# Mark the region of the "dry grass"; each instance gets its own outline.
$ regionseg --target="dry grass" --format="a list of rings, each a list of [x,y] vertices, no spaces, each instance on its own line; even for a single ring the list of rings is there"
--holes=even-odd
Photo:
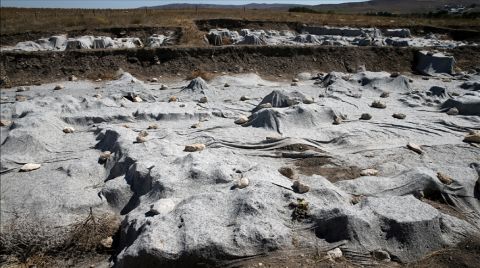
[[[293,13],[285,11],[261,10],[252,10],[226,9],[200,9],[196,11],[192,9],[173,10],[143,9],[119,10],[67,9],[32,9],[0,8],[0,26],[2,34],[32,31],[63,31],[87,28],[145,25],[150,26],[176,27],[181,26],[184,30],[181,43],[187,45],[195,46],[204,45],[202,38],[203,34],[197,30],[194,20],[201,19],[226,18],[254,20],[263,20],[277,22],[297,22],[330,25],[371,26],[410,26],[427,25],[460,27],[480,24],[479,20],[463,19],[439,19],[390,17],[380,17],[350,14],[325,14]]]

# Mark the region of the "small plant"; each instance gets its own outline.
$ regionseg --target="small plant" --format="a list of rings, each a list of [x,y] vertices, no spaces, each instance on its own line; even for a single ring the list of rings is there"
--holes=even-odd
[[[306,199],[301,198],[297,198],[297,202],[292,202],[289,204],[289,208],[293,210],[292,215],[292,219],[297,221],[301,221],[309,218],[309,203],[304,200]]]

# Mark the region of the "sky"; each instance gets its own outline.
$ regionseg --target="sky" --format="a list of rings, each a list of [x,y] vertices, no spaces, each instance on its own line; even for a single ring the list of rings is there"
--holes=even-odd
[[[315,5],[320,4],[332,4],[346,2],[360,2],[365,0],[227,0],[229,1],[221,0],[141,0],[133,1],[135,0],[85,0],[0,0],[0,5],[3,7],[16,7],[67,8],[134,8],[146,6],[155,6],[174,3],[214,4],[239,5],[253,3],[272,3],[295,4]]]

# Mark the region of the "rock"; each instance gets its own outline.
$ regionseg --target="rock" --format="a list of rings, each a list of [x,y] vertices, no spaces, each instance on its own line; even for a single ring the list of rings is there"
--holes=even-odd
[[[168,88],[168,86],[162,84],[160,88],[160,90],[167,90]]]
[[[292,187],[296,193],[298,193],[302,194],[308,192],[310,189],[310,187],[306,184],[298,180],[294,181],[294,182]]]
[[[314,102],[314,98],[312,97],[306,97],[303,99],[303,103],[306,104],[313,104]]]
[[[291,86],[298,86],[298,83],[294,82],[293,83],[292,81]]]
[[[177,97],[175,96],[171,96],[168,101],[169,102],[176,102],[177,101]]]
[[[230,87],[230,86],[227,82],[226,84],[225,82],[224,87]]]
[[[472,131],[468,134],[465,137],[463,141],[465,142],[472,143],[480,143],[480,131],[478,130],[474,131]]]
[[[394,118],[399,119],[405,119],[406,117],[406,115],[402,113],[395,113],[391,116]]]
[[[373,258],[376,260],[381,261],[385,261],[387,262],[391,260],[390,254],[386,251],[382,250],[376,250],[371,253]]]
[[[241,189],[246,188],[249,184],[249,179],[244,177],[243,177],[239,179],[236,186],[237,186],[237,188]]]
[[[190,145],[186,145],[184,149],[185,152],[192,152],[201,151],[205,149],[206,148],[205,144],[192,144]]]
[[[386,108],[386,104],[380,101],[377,100],[375,101],[371,104],[371,107],[380,109],[384,109]]]
[[[139,135],[139,136],[136,137],[136,142],[139,143],[143,143],[147,141],[146,137],[144,136]]]
[[[296,174],[295,175],[295,171],[290,167],[282,167],[278,169],[278,172],[284,176],[290,179],[294,179]]]
[[[158,79],[156,78],[151,78],[150,81],[156,83],[154,82],[158,82]]]
[[[69,81],[76,81],[79,79],[74,75],[70,75],[68,78]]]
[[[100,94],[94,94],[93,97],[97,98],[101,98],[103,96]]]
[[[72,133],[74,132],[74,128],[72,127],[64,127],[63,130],[63,132],[67,134]]]
[[[147,128],[148,129],[158,129],[159,128],[157,124],[153,123],[154,124],[150,124]]]
[[[368,113],[363,113],[360,118],[360,120],[370,120],[372,117],[373,116]]]
[[[379,172],[378,170],[374,169],[364,169],[366,170],[362,170],[360,173],[361,176],[377,176]]]
[[[101,152],[99,158],[100,161],[103,162],[107,161],[112,155],[113,154],[109,151],[103,151],[105,152]]]
[[[238,117],[234,122],[235,124],[239,124],[240,125],[245,123],[248,122],[248,117],[244,115],[242,115]]]
[[[327,252],[327,255],[330,260],[335,260],[340,258],[344,255],[343,254],[340,248],[336,248]]]
[[[103,79],[99,78],[94,81],[96,82],[101,82],[102,80]]]
[[[446,113],[448,115],[457,115],[459,114],[459,110],[455,107],[453,107],[449,109]]]
[[[9,120],[4,119],[0,120],[0,127],[7,127],[11,125],[12,123],[12,121],[10,120]]]
[[[64,86],[60,84],[59,84],[55,86],[54,89],[55,90],[60,90],[64,89]]]
[[[251,98],[247,96],[241,96],[240,99],[240,101],[244,101],[252,99]]]
[[[191,128],[196,129],[201,127],[201,125],[199,121],[198,123],[196,123],[192,125],[191,124]]]
[[[335,116],[333,124],[336,125],[338,125],[342,123],[343,121],[341,117],[339,116]]]
[[[400,73],[396,72],[392,72],[394,73],[391,73],[390,77],[392,78],[396,78],[396,77],[400,76]]]
[[[101,240],[100,243],[104,248],[108,249],[112,247],[113,242],[113,238],[110,236],[106,238]]]
[[[258,104],[258,109],[271,108],[272,108],[272,104],[270,103],[263,103],[259,105]]]
[[[22,87],[18,87],[16,91],[17,92],[23,92],[28,90],[28,88],[26,87],[20,86]]]
[[[390,93],[388,92],[382,92],[380,96],[382,98],[388,98],[390,95]]]
[[[294,78],[293,77],[292,82],[296,83],[300,81],[299,80],[298,78]]]
[[[41,166],[41,164],[29,163],[25,164],[20,168],[21,173],[22,172],[26,172],[35,170],[40,168]]]
[[[437,172],[437,177],[443,184],[450,185],[453,181],[453,179],[449,176],[440,172]]]
[[[423,154],[423,152],[420,146],[414,143],[408,143],[407,146],[407,148],[419,154]]]
[[[207,97],[205,96],[204,96],[200,98],[199,103],[207,103],[208,101]]]
[[[139,132],[138,136],[140,136],[144,137],[148,136],[148,132],[145,130],[143,130]]]
[[[142,102],[143,100],[138,96],[136,96],[132,98],[132,101],[135,102]]]
[[[282,140],[283,138],[283,137],[279,135],[277,136],[267,136],[265,139],[266,141],[273,142]]]
[[[27,97],[22,95],[18,95],[15,97],[16,101],[22,102],[27,100]]]

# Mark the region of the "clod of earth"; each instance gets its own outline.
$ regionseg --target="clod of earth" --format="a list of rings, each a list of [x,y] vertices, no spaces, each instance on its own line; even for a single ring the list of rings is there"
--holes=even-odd
[[[360,120],[370,120],[372,117],[372,115],[368,113],[363,113],[360,118]]]
[[[423,151],[420,146],[414,143],[408,143],[407,146],[407,148],[415,152],[415,153],[422,154],[423,154]]]
[[[296,175],[294,170],[290,167],[282,167],[278,169],[279,173],[286,177],[290,179],[295,179]]]
[[[168,101],[169,102],[176,102],[177,101],[177,97],[175,96],[171,96]]]
[[[31,163],[26,163],[28,164],[24,164],[20,169],[21,172],[27,172],[35,170],[40,168],[41,166],[41,164]]]
[[[4,119],[0,120],[0,127],[6,127],[11,125],[12,123],[12,121]]]
[[[54,88],[54,90],[60,90],[64,89],[64,86],[60,84],[58,86],[57,84]]]
[[[75,131],[73,127],[64,127],[63,130],[63,132],[67,134],[72,133]]]
[[[406,117],[406,115],[402,113],[395,113],[391,116],[394,118],[399,119],[405,119]]]
[[[236,187],[237,185],[237,188],[241,189],[246,188],[249,184],[250,183],[248,178],[243,177],[241,178],[237,181]]]
[[[300,181],[301,180],[297,180],[293,182],[292,188],[293,188],[295,192],[302,194],[308,192],[310,189],[310,187],[306,184]]]
[[[382,92],[380,96],[380,98],[388,98],[390,95],[390,93],[388,92]]]
[[[360,173],[361,176],[377,176],[379,172],[378,170],[374,169],[364,169],[366,170],[362,170]]]
[[[464,142],[473,143],[480,143],[480,131],[478,130],[474,131],[472,131],[468,134],[467,134],[463,140]]]
[[[386,104],[378,100],[377,100],[373,102],[372,101],[371,107],[379,109],[384,109],[386,108]]]
[[[136,138],[136,142],[139,143],[143,143],[147,141],[146,137],[144,136],[138,135]]]
[[[186,145],[184,149],[185,152],[195,152],[204,150],[206,148],[205,144],[193,144],[189,145]]]
[[[453,107],[449,109],[446,113],[448,115],[457,115],[459,114],[459,110],[455,107]]]
[[[450,185],[453,181],[453,179],[449,176],[440,172],[437,173],[437,177],[443,184]]]

